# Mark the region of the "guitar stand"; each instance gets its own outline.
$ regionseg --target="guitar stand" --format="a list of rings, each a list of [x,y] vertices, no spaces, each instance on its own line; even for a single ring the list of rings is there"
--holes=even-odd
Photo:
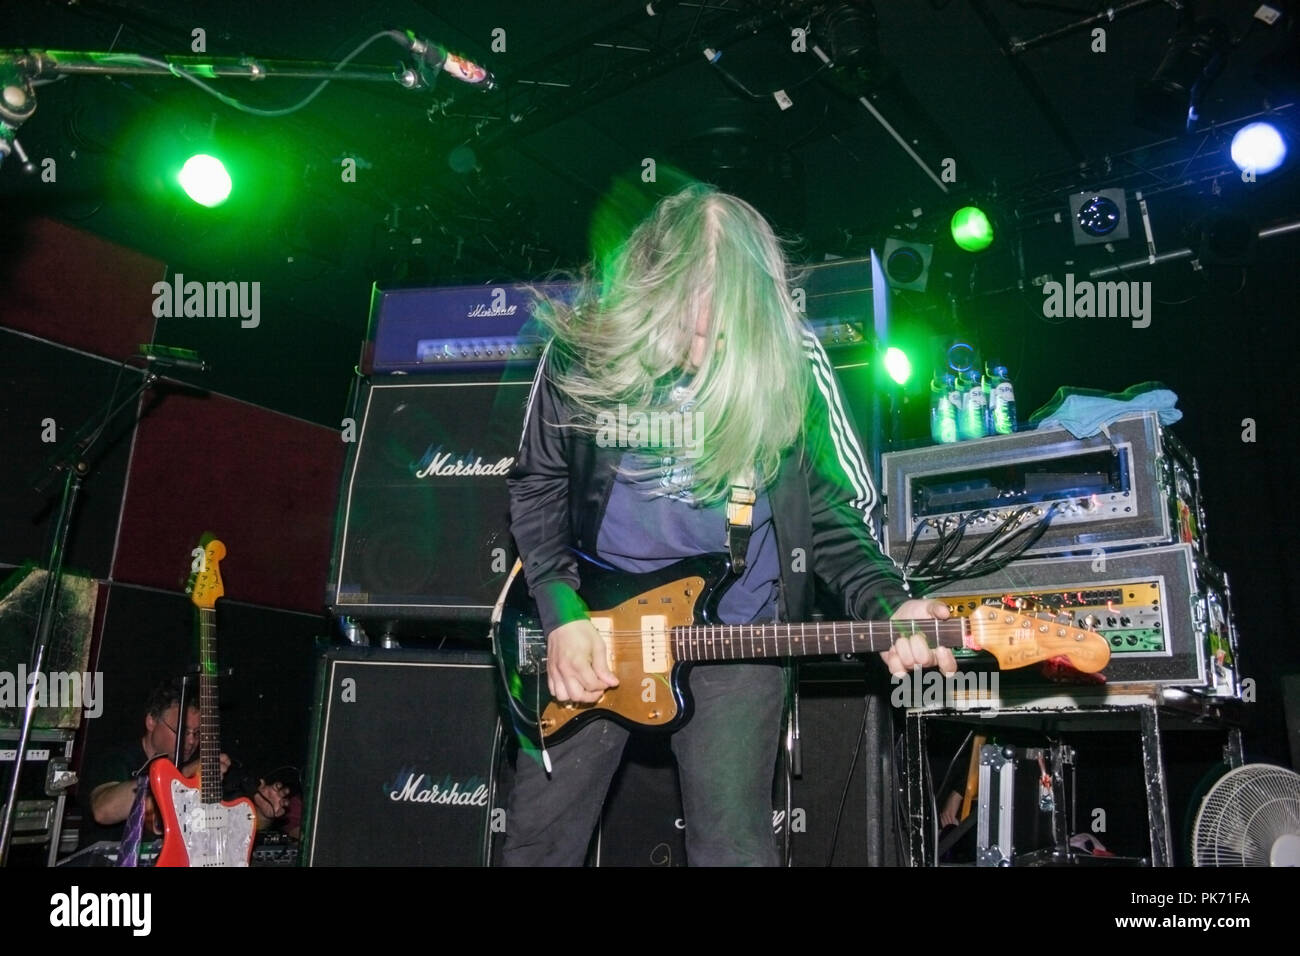
[[[193,681],[200,673],[200,669],[196,666],[185,671],[179,676],[180,686],[180,695],[178,701],[178,709],[176,741],[172,757],[172,763],[178,769],[184,766],[183,755],[183,749],[185,733],[185,717],[192,697],[191,686]],[[233,674],[233,667],[219,668],[214,675],[219,679],[230,678]],[[193,706],[200,706],[197,702]]]

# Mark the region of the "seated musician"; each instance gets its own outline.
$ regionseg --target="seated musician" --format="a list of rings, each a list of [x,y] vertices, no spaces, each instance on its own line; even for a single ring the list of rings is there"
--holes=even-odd
[[[119,842],[137,793],[137,777],[155,756],[175,757],[181,690],[179,680],[167,680],[154,689],[146,704],[143,735],[117,745],[99,748],[90,753],[78,784],[84,817],[81,846],[103,841]],[[288,807],[288,791],[282,784],[260,781],[252,795],[259,831],[284,816]],[[198,704],[186,707],[182,775],[191,776],[197,773],[200,718]],[[225,789],[235,782],[229,778],[230,758],[222,752],[220,764]]]

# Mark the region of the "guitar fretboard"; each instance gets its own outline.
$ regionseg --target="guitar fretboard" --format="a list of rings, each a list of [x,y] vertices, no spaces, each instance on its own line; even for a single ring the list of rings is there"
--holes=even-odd
[[[216,626],[214,609],[199,607],[198,620],[200,651],[199,701],[200,709],[200,781],[201,801],[205,803],[219,803],[222,798],[222,778],[220,764],[220,737],[218,699]]]
[[[676,627],[671,630],[674,653],[677,660],[735,660],[868,653],[886,650],[898,639],[915,634],[923,635],[931,645],[954,648],[973,647],[967,622],[961,618],[947,620],[929,619],[875,622],[866,621],[795,623],[778,623],[758,625],[697,625]]]

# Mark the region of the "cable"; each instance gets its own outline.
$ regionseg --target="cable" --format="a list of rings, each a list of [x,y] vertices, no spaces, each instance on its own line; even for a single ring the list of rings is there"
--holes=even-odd
[[[1008,543],[1025,530],[1013,531],[1034,508],[1031,506],[1024,506],[1002,521],[994,532],[951,567],[950,571],[961,571],[977,564],[1000,547]]]
[[[831,868],[837,844],[842,820],[854,771],[860,755],[867,731],[870,705],[870,694],[863,698],[863,714],[852,757],[845,779],[836,815],[832,833],[832,838],[826,860],[826,867]]]
[[[954,753],[940,781],[940,787],[946,785],[959,756],[960,756],[967,744],[973,740],[974,732],[972,729],[966,736]]]
[[[332,80],[328,79],[322,80],[314,90],[296,104],[281,109],[269,110],[245,105],[238,100],[219,92],[207,83],[190,74],[174,64],[151,57],[129,54],[111,54],[100,58],[105,62],[118,62],[126,64],[144,64],[161,67],[176,77],[188,81],[228,106],[251,115],[266,117],[280,117],[296,112],[312,102]],[[345,56],[334,68],[334,73],[342,70],[350,61],[375,42],[385,37],[393,37],[405,44],[407,37],[397,30],[386,30],[373,35]]]
[[[986,558],[974,563],[962,562],[951,568],[944,578],[931,580],[931,589],[965,578],[978,578],[1001,570],[1035,545],[1047,530],[1057,506],[1053,505],[1044,516],[1034,523],[1020,529],[1005,540],[997,543],[1005,546],[1023,535],[1027,535],[1026,539],[1013,550],[994,558]]]
[[[121,383],[122,376],[130,361],[133,356],[119,363],[113,386],[104,410],[104,414],[98,426],[86,436],[78,441],[80,447],[79,451],[83,454],[85,450],[96,442],[109,424],[114,412],[117,393]]]
[[[1050,525],[1051,519],[1057,509],[1055,503],[1044,516],[1033,525],[1027,526],[1008,538],[1007,544],[1023,534],[1029,534],[1024,542],[1013,551],[995,559],[990,559],[972,567],[961,569],[964,576],[983,576],[1000,570],[1012,561],[1018,558],[1041,539]]]
[[[924,577],[931,566],[942,569],[959,546],[967,527],[971,521],[989,514],[985,509],[966,513],[958,522],[951,539],[945,529],[953,519],[949,517],[944,518],[942,524],[936,522],[932,523],[938,533],[938,541],[935,548],[923,559],[919,562],[915,571],[915,576]]]
[[[912,556],[920,535],[927,522],[918,522],[910,538],[907,550],[904,559],[901,566],[905,569],[910,568]]]
[[[969,553],[953,564],[949,561],[970,520],[977,516],[987,514],[987,511],[972,512],[963,517],[950,539],[940,528],[940,543],[909,575],[909,580],[918,580],[927,585],[927,590],[932,590],[942,584],[964,578],[981,576],[1000,569],[1024,553],[1039,540],[1048,528],[1059,507],[1053,503],[1044,515],[1032,524],[1014,530],[1033,509],[1033,505],[1026,505],[1004,520],[999,527]],[[1015,547],[995,557],[995,552],[1008,547],[1015,543]]]

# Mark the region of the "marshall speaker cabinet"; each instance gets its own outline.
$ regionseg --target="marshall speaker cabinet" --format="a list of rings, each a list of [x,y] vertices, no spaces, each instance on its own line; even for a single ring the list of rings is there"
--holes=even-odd
[[[541,340],[529,323],[538,294],[568,296],[571,286],[552,284],[374,290],[363,382],[351,412],[353,436],[340,499],[327,601],[333,612],[364,622],[405,620],[483,622],[485,633],[490,612],[516,556],[509,531],[506,477],[514,461]]]
[[[367,386],[357,422],[358,438],[341,500],[336,555],[328,602],[335,613],[365,619],[481,620],[486,628],[491,609],[516,557],[509,533],[507,475],[514,459],[529,390],[527,382],[483,381],[461,375],[416,381],[402,379],[378,381]]]
[[[303,859],[311,866],[480,866],[489,859],[495,805],[500,726],[497,715],[495,665],[485,651],[399,651],[365,648],[349,648],[327,652],[320,660],[317,680],[316,721],[303,834]]]

